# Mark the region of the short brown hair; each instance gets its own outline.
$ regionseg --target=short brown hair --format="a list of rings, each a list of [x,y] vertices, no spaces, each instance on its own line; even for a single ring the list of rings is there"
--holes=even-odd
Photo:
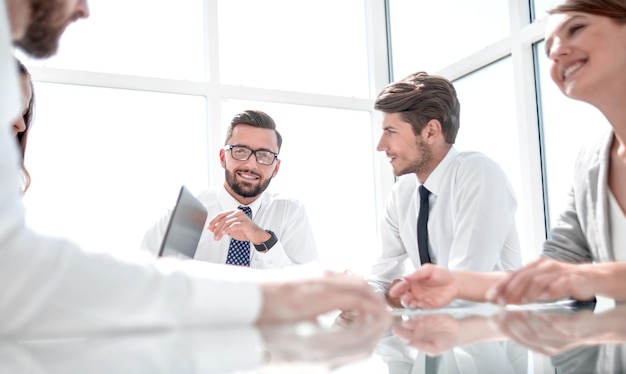
[[[428,121],[435,119],[441,123],[443,133],[448,144],[454,144],[460,125],[460,104],[457,98],[455,89],[451,82],[445,78],[435,75],[430,75],[424,72],[418,72],[408,76],[401,80],[390,84],[381,91],[375,102],[375,109],[387,113],[400,113],[403,120],[411,124],[415,135],[419,134]]]
[[[276,129],[276,125],[273,119],[267,114],[259,110],[246,110],[234,116],[227,130],[226,139],[226,145],[231,137],[234,129],[237,125],[244,124],[259,128],[271,129],[275,132],[277,139],[278,151],[280,151],[282,144],[282,136]]]

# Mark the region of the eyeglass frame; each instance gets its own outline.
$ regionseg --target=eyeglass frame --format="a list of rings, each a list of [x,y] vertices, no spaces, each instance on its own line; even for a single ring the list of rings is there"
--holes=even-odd
[[[270,166],[274,164],[278,158],[279,155],[280,154],[266,149],[260,149],[254,150],[246,146],[240,145],[227,145],[222,148],[226,151],[231,151],[231,157],[238,161],[245,161],[249,160],[254,153],[255,160],[258,164],[266,166]],[[267,152],[273,154],[274,158],[270,164],[265,164],[260,162],[257,156],[257,152]],[[238,159],[233,156],[232,151],[233,148],[242,148],[250,151],[250,153],[246,159]]]

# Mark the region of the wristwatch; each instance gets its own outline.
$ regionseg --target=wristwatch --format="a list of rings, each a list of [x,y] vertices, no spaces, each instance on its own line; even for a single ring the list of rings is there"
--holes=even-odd
[[[271,235],[269,239],[266,241],[260,244],[254,244],[255,249],[260,252],[262,252],[266,251],[270,249],[277,243],[278,239],[273,231],[269,230],[264,230]]]

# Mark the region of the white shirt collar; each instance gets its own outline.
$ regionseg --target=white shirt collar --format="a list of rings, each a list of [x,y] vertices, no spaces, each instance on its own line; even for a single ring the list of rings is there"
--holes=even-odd
[[[446,155],[442,160],[435,168],[431,173],[426,180],[423,185],[433,194],[437,196],[443,182],[447,170],[450,166],[453,160],[458,156],[459,152],[453,147],[451,147]]]
[[[238,208],[242,204],[235,199],[226,189],[223,184],[218,191],[218,199],[222,207],[226,210],[230,210]],[[261,207],[265,197],[267,191],[265,191],[260,195],[251,203],[247,205],[252,211],[252,217],[254,217],[256,213]]]

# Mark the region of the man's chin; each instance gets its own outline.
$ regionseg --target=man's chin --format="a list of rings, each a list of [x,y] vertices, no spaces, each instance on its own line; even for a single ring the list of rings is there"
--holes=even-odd
[[[257,186],[250,186],[249,184],[247,185],[251,187],[245,187],[245,188],[240,185],[236,188],[232,188],[236,193],[242,197],[246,198],[250,198],[258,196],[260,193]]]
[[[404,170],[398,170],[394,169],[393,172],[394,176],[399,177],[404,175],[410,173],[410,171]]]
[[[259,195],[256,190],[252,191],[241,191],[240,195],[245,198],[249,198],[256,197]]]
[[[44,59],[52,56],[56,54],[58,49],[58,44],[56,43],[49,45],[38,45],[18,42],[17,41],[16,46],[33,58],[38,59]]]

